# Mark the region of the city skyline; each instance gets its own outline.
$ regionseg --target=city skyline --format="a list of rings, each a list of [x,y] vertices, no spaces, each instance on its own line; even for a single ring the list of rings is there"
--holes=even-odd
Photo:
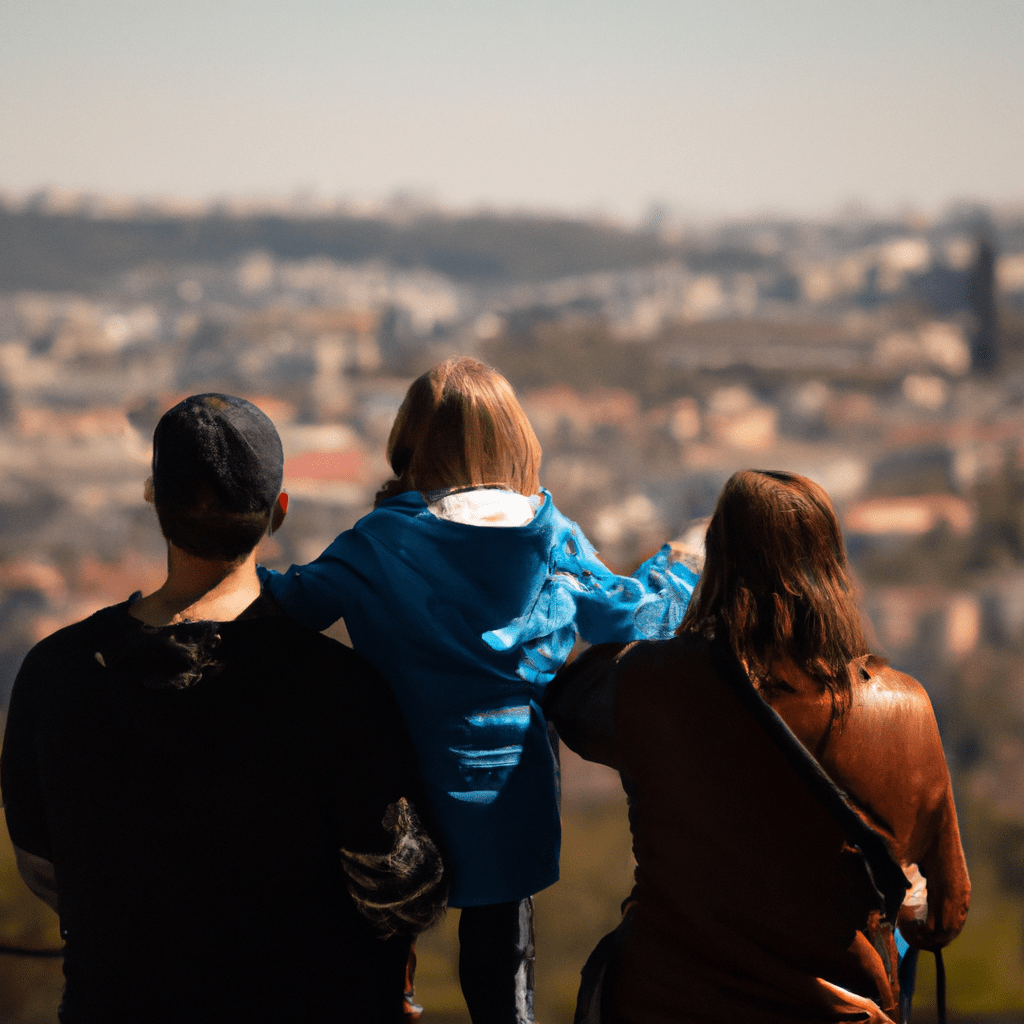
[[[303,195],[319,201],[379,202],[401,191],[452,208],[600,215],[636,220],[657,203],[682,216],[827,215],[854,205],[881,212],[936,211],[953,202],[1024,203],[1024,67],[1024,3],[904,0],[900,3],[726,0],[716,4],[673,0],[522,1],[513,8],[464,0],[382,0],[377,5],[301,0],[283,9],[264,0],[136,6],[127,0],[7,0],[0,50],[0,188],[18,194],[49,187],[134,197],[263,198]]]

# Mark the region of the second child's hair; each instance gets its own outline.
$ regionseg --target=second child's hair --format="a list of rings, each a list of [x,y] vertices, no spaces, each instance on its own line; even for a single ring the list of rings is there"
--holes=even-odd
[[[539,491],[540,444],[509,382],[499,372],[471,357],[447,359],[419,377],[411,385],[397,415],[387,443],[387,457],[395,476],[378,495],[379,500],[412,489],[424,493],[447,488],[502,485],[529,497]]]
[[[771,689],[773,666],[791,663],[823,685],[832,699],[833,719],[847,708],[851,693],[848,663],[867,652],[840,530],[828,495],[818,484],[796,474],[749,470],[734,474],[725,485],[706,533],[706,562],[679,632],[694,631],[726,641],[756,686]]]

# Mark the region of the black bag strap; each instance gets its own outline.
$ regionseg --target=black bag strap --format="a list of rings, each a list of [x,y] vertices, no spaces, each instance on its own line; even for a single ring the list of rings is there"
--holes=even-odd
[[[908,948],[901,961],[899,970],[901,1019],[904,1024],[910,1024],[913,992],[916,979],[916,968],[920,950],[914,947]],[[947,1024],[946,1003],[946,978],[942,950],[935,950],[936,986],[936,1024]]]
[[[721,641],[712,645],[720,672],[771,738],[808,787],[830,814],[860,853],[871,882],[877,892],[882,912],[895,926],[896,916],[910,884],[884,836],[867,824],[854,807],[848,796],[840,789],[782,719],[760,695],[732,651]]]
[[[732,651],[722,642],[712,645],[722,674],[799,774],[859,850],[870,878],[879,896],[882,911],[895,927],[896,917],[910,883],[893,855],[886,839],[862,819],[846,795],[835,783],[782,719],[760,695]],[[946,1024],[946,977],[941,950],[935,950],[937,1024]],[[909,1005],[904,1003],[904,1024],[909,1024]],[[917,950],[912,948],[907,955],[913,954],[915,962]]]

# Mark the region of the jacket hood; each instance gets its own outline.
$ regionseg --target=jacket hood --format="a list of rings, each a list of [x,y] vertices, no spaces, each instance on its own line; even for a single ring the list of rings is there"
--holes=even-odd
[[[113,643],[96,652],[97,661],[115,674],[150,689],[182,689],[192,686],[202,678],[218,671],[221,666],[216,654],[221,643],[220,623],[208,621],[186,622],[157,627],[149,626],[133,618],[128,611],[131,600],[119,608],[127,621],[126,628]]]

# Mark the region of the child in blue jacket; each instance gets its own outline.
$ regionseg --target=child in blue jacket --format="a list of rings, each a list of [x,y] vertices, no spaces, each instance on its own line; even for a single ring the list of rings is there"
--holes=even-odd
[[[389,436],[387,455],[396,476],[379,493],[375,509],[334,541],[315,561],[280,574],[261,570],[278,604],[303,623],[321,630],[343,617],[354,647],[390,681],[407,720],[442,841],[451,888],[449,904],[461,909],[459,977],[474,1024],[529,1024],[533,1019],[532,895],[557,881],[560,835],[556,764],[539,704],[544,689],[571,650],[578,633],[590,642],[668,638],[681,620],[697,577],[665,547],[627,578],[609,572],[577,525],[561,514],[539,482],[540,445],[506,378],[470,357],[437,365],[412,383]]]

